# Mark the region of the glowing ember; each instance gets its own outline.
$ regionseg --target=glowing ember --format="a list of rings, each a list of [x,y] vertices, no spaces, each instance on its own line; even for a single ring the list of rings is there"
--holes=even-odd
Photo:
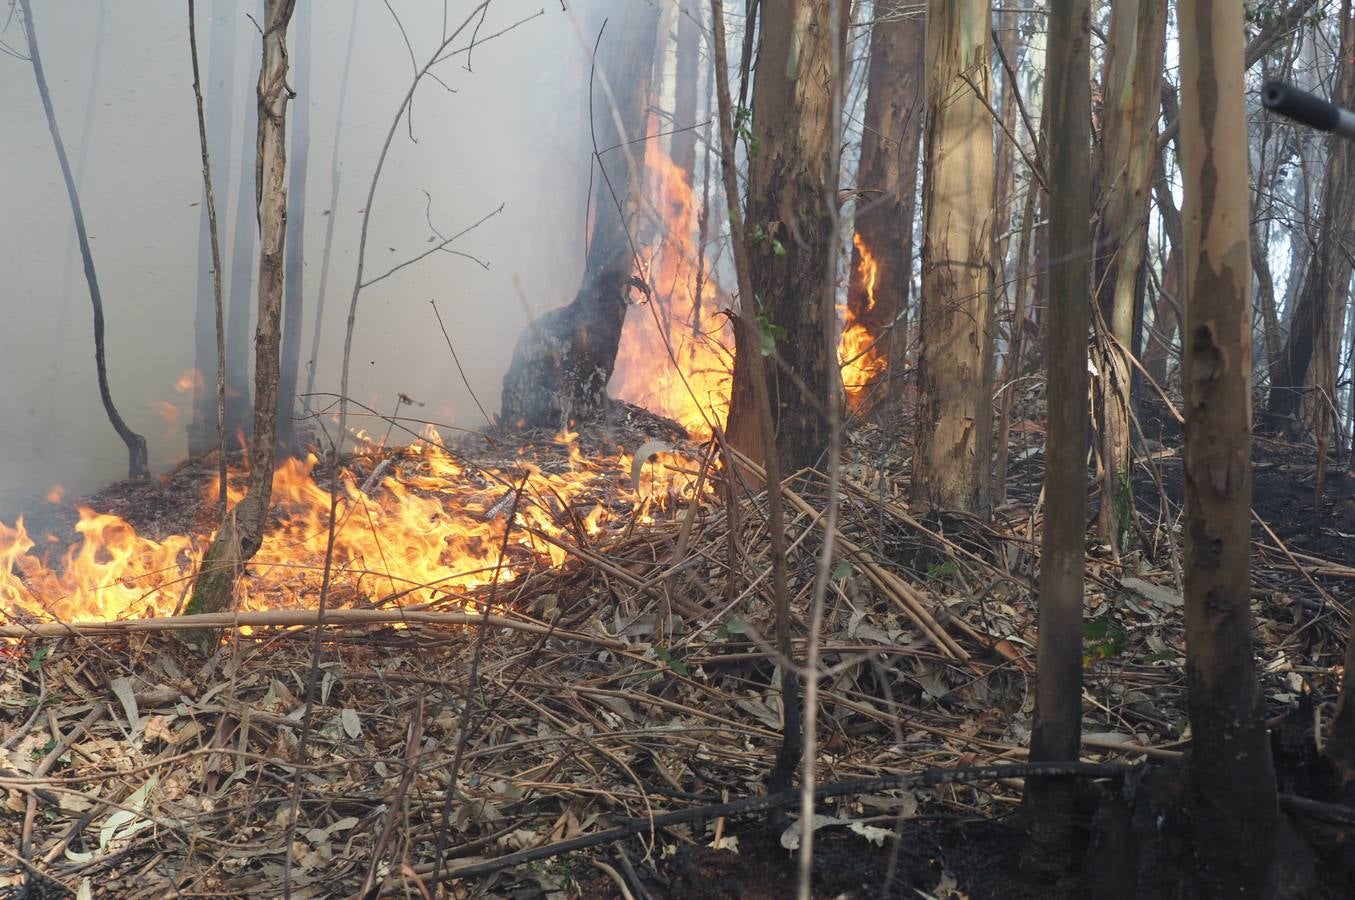
[[[864,322],[858,320],[858,314],[844,304],[841,311],[844,317],[844,325],[838,349],[838,357],[845,389],[850,404],[854,409],[862,401],[869,386],[884,370],[886,363]],[[860,255],[859,273],[866,290],[866,306],[862,313],[868,313],[875,307],[879,265],[858,234],[853,236],[853,242]]]
[[[176,391],[181,394],[191,391],[199,391],[203,390],[204,384],[200,373],[195,369],[190,369],[182,373],[176,381],[175,386]]]
[[[616,517],[645,517],[652,504],[667,505],[692,488],[691,464],[676,457],[652,460],[644,467],[638,491],[628,490],[632,459],[627,455],[586,460],[570,435],[563,435],[569,455],[546,470],[525,460],[502,469],[465,469],[431,440],[408,448],[369,494],[345,471],[339,496],[333,603],[343,606],[359,598],[402,605],[439,600],[456,602],[465,590],[493,582],[507,518],[516,501],[515,527],[499,580],[512,582],[536,562],[563,563],[567,554],[550,539],[573,544],[601,533]],[[0,614],[79,620],[168,615],[181,608],[207,540],[175,535],[161,542],[141,537],[122,519],[81,508],[76,540],[49,565],[20,521],[12,527],[0,523]],[[326,545],[330,502],[328,491],[311,476],[317,460],[282,462],[274,478],[273,526],[241,583],[240,608],[315,606]],[[227,491],[233,504],[244,492],[233,483]],[[359,457],[358,468],[373,469],[375,461]],[[206,499],[217,496],[215,483],[205,490]]]

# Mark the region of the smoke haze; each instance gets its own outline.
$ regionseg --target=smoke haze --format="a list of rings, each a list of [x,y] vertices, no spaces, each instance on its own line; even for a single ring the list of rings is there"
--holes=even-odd
[[[485,423],[457,374],[429,302],[435,300],[473,389],[492,415],[514,340],[527,318],[572,299],[581,271],[588,168],[585,25],[555,3],[496,0],[477,29],[481,41],[540,11],[526,24],[440,64],[416,94],[411,123],[398,127],[373,208],[367,255],[367,279],[429,249],[432,229],[451,236],[502,205],[503,211],[452,245],[483,263],[439,252],[361,292],[349,396],[388,413],[401,392],[425,405],[405,414],[472,428]],[[184,458],[192,396],[175,385],[193,367],[201,182],[185,5],[151,0],[42,0],[33,4],[37,35],[56,114],[79,187],[105,307],[109,375],[115,402],[131,427],[147,437],[156,471]],[[70,497],[126,475],[126,453],[99,404],[92,350],[91,311],[65,190],[29,62],[4,54],[0,79],[0,256],[6,296],[0,328],[0,422],[0,517],[8,521],[60,483]],[[345,324],[356,265],[359,229],[374,166],[394,114],[413,77],[412,55],[385,3],[359,0],[350,81],[342,113],[337,103],[354,7],[343,0],[311,3],[313,59],[297,58],[295,29],[289,36],[293,67],[312,66],[309,105],[311,122],[305,237],[303,367],[309,359],[327,214],[336,220],[316,379],[316,392],[337,393]],[[224,273],[229,276],[235,217],[255,212],[236,208],[241,169],[253,171],[252,130],[241,140],[259,50],[254,3],[218,0],[198,3],[198,39],[210,128],[229,124],[230,159],[213,158]],[[420,66],[434,53],[444,26],[443,3],[393,2]],[[234,16],[233,108],[213,108],[210,91],[226,62],[209,54],[214,30],[228,27]],[[0,37],[6,48],[27,52],[23,27],[15,14]],[[330,166],[336,128],[342,181],[339,196],[331,203]],[[446,27],[455,29],[474,4],[449,2]],[[380,434],[381,424],[358,418],[354,424]],[[469,27],[451,46],[469,44]]]

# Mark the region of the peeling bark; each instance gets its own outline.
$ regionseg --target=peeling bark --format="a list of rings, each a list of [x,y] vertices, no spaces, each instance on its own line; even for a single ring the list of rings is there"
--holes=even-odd
[[[1248,194],[1237,186],[1246,184],[1248,168],[1243,82],[1242,5],[1182,0],[1179,11],[1181,25],[1182,141],[1187,300],[1184,334],[1185,454],[1185,608],[1190,721],[1192,726],[1193,828],[1200,896],[1269,897],[1274,891],[1274,840],[1278,817],[1275,779],[1251,645],[1250,570],[1252,317]]]
[[[924,150],[922,289],[919,317],[918,409],[911,498],[920,509],[948,509],[986,514],[991,501],[992,414],[991,388],[986,355],[993,325],[991,302],[994,156],[991,115],[984,100],[991,95],[991,5],[981,0],[930,0],[926,41],[927,103]]]

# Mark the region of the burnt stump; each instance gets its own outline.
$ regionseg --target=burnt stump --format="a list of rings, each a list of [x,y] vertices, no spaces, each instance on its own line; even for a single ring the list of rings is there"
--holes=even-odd
[[[617,267],[586,273],[581,287],[573,302],[542,315],[528,325],[519,338],[503,384],[499,422],[502,427],[560,429],[598,415],[605,406],[607,384],[613,372],[631,286],[648,293],[642,280]]]

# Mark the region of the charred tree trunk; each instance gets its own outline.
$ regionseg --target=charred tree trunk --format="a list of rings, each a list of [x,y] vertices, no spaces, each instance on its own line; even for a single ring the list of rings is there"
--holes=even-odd
[[[643,174],[642,160],[628,142],[643,137],[647,128],[658,34],[658,6],[638,2],[626,5],[619,27],[605,27],[596,48],[590,109],[592,113],[595,175],[593,182],[592,222],[583,281],[574,301],[531,322],[518,340],[511,365],[503,381],[500,422],[503,426],[559,429],[598,414],[606,404],[606,388],[615,364],[630,284],[644,288],[635,273],[632,243]]]
[[[671,141],[671,159],[687,176],[687,185],[696,185],[697,118],[698,94],[700,85],[701,7],[697,0],[678,0],[673,123],[672,127],[677,130]]]
[[[917,10],[904,10],[900,4],[877,3],[875,23],[871,29],[870,57],[857,188],[858,198],[848,291],[848,308],[854,322],[861,322],[876,345],[876,354],[901,373],[907,346],[906,317],[912,277],[913,229],[920,143],[924,114],[923,93],[926,20]],[[862,248],[877,261],[873,299],[868,288]],[[897,398],[903,379],[893,379],[888,394]]]
[[[296,68],[295,85],[298,102],[293,106],[289,179],[283,315],[277,436],[278,449],[283,454],[300,452],[295,419],[297,387],[299,380],[301,336],[304,317],[304,235],[306,215],[306,186],[308,166],[312,67],[312,2],[302,2],[296,12]]]
[[[1299,292],[1278,368],[1271,370],[1271,385],[1267,403],[1267,426],[1277,430],[1293,426],[1303,411],[1311,415],[1316,406],[1304,403],[1304,385],[1323,384],[1323,377],[1314,378],[1313,361],[1319,345],[1330,333],[1329,319],[1346,292],[1352,269],[1349,255],[1342,245],[1355,215],[1355,148],[1341,136],[1330,137],[1317,240]],[[1345,1],[1341,9],[1341,48],[1334,102],[1348,108],[1355,104],[1355,62],[1350,58],[1355,41],[1355,25],[1351,19],[1351,4]]]
[[[289,99],[286,34],[297,0],[266,0],[262,40],[262,59],[257,88],[256,197],[260,235],[258,322],[256,333],[254,438],[250,453],[250,482],[247,494],[227,516],[203,559],[187,613],[219,612],[231,606],[236,578],[262,544],[269,506],[276,454],[275,447],[280,377],[280,330],[282,312],[287,204],[286,159],[286,106]],[[188,635],[190,641],[203,642],[206,636],[199,633]]]
[[[838,239],[833,229],[834,211],[826,206],[825,197],[836,196],[838,172],[831,170],[834,105],[831,79],[834,33],[845,34],[847,5],[823,0],[766,0],[760,22],[760,49],[753,87],[753,140],[750,152],[745,240],[750,241],[753,297],[741,296],[739,316],[757,324],[758,346],[749,347],[746,340],[737,348],[727,435],[734,446],[761,464],[771,452],[778,454],[783,473],[818,464],[829,442],[829,427],[822,404],[831,380],[839,380],[834,349],[828,347],[822,306],[807,286],[821,284],[828,261],[828,242]],[[758,424],[749,355],[757,351],[767,356],[766,376],[775,418],[775,447],[766,447]],[[839,7],[842,21],[835,32],[829,17]]]
[[[1187,286],[1183,383],[1186,412],[1185,487],[1185,609],[1190,720],[1192,727],[1193,825],[1200,897],[1268,897],[1273,891],[1273,863],[1278,812],[1276,786],[1252,648],[1253,625],[1250,608],[1251,409],[1251,337],[1249,221],[1248,167],[1243,79],[1243,9],[1239,3],[1184,0],[1180,3],[1182,112],[1181,130]]]
[[[1106,105],[1100,185],[1104,193],[1096,251],[1098,298],[1105,331],[1099,373],[1101,449],[1103,480],[1097,532],[1118,552],[1126,550],[1132,533],[1133,500],[1131,486],[1132,460],[1130,429],[1132,369],[1129,355],[1135,342],[1135,309],[1141,270],[1146,257],[1147,221],[1151,192],[1165,40],[1166,0],[1127,0],[1112,7],[1105,82]]]
[[[1047,325],[1048,426],[1046,452],[1045,511],[1039,583],[1038,661],[1035,710],[1030,752],[1031,762],[1077,761],[1081,734],[1082,608],[1085,547],[1089,289],[1091,266],[1086,250],[1091,217],[1090,170],[1090,0],[1053,0],[1051,8],[1047,92],[1049,171],[1059,174],[1049,182],[1050,256],[1059,262],[1050,270],[1050,314]],[[1028,866],[1045,871],[1060,871],[1072,864],[1067,852],[1073,827],[1073,784],[1067,780],[1029,779],[1022,802],[1031,840],[1026,857]]]
[[[929,0],[926,42],[927,120],[924,141],[924,237],[920,315],[919,399],[911,497],[920,509],[948,509],[986,514],[991,498],[992,401],[986,347],[993,337],[989,286],[992,275],[993,124],[985,101],[991,94],[991,5],[983,0]]]
[[[112,426],[128,449],[128,479],[144,479],[150,476],[147,444],[144,438],[125,423],[113,402],[107,371],[105,348],[105,325],[102,299],[78,191],[57,122],[50,93],[43,69],[30,0],[20,0],[32,69],[67,192],[93,310],[93,331],[97,379],[101,403]]]

